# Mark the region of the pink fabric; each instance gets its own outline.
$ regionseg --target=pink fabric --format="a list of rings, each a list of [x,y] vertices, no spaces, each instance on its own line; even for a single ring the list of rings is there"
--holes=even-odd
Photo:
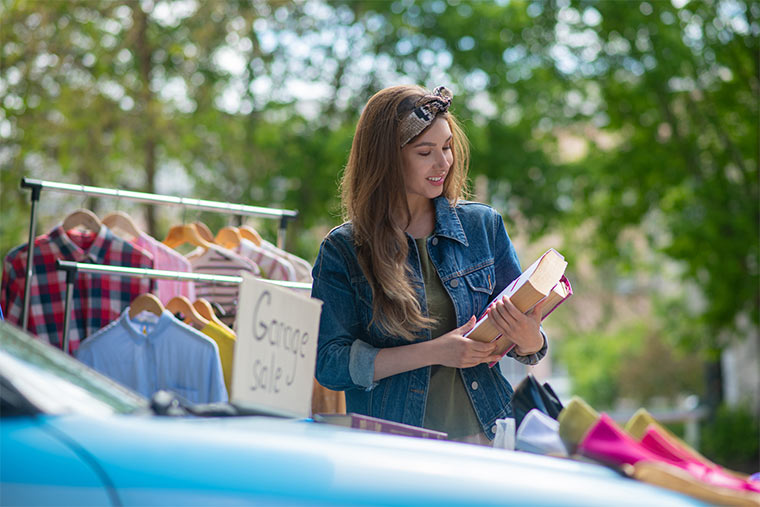
[[[729,474],[718,466],[708,466],[695,458],[687,451],[664,437],[656,427],[650,425],[641,441],[641,445],[645,448],[683,468],[697,478],[711,485],[746,491],[760,492],[760,487]]]
[[[633,464],[639,461],[658,461],[673,464],[673,462],[663,458],[645,448],[623,430],[606,414],[602,414],[599,420],[588,432],[578,447],[579,452],[587,456],[612,465]]]
[[[649,427],[640,444],[623,430],[607,414],[602,414],[599,420],[589,431],[577,449],[581,454],[611,465],[634,464],[640,461],[653,461],[675,466],[686,471],[695,478],[709,485],[737,490],[757,492],[756,485],[730,475],[718,467],[709,467],[698,461],[691,458],[688,453],[670,443],[653,426]]]
[[[192,273],[192,268],[190,262],[182,255],[157,240],[146,234],[142,233],[139,237],[135,238],[132,243],[137,246],[148,252],[153,256],[155,269],[164,270],[185,272]],[[185,296],[191,301],[195,300],[195,290],[194,283],[189,281],[187,282],[171,280],[157,280],[156,285],[156,295],[163,304],[167,304],[169,300],[176,296]]]

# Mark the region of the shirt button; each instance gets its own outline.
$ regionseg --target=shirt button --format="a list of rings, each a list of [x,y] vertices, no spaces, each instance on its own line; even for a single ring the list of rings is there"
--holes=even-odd
[[[434,246],[438,244],[438,239],[437,237],[433,237],[431,241],[432,245],[434,245]]]
[[[479,386],[477,382],[478,381],[473,381],[471,385],[471,386],[473,390],[477,390]]]
[[[459,284],[459,283],[458,279],[454,279],[450,282],[450,286],[453,288],[456,288]]]

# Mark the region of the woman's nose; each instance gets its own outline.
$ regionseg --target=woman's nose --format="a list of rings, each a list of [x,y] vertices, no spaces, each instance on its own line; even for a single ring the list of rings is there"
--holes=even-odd
[[[436,165],[440,167],[445,167],[447,166],[447,162],[445,153],[442,151],[437,151],[436,154]]]

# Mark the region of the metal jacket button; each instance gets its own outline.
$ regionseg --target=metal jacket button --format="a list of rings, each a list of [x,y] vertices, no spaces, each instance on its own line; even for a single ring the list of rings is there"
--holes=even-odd
[[[453,288],[456,288],[458,285],[459,284],[458,279],[454,279],[450,282],[450,286]]]
[[[431,241],[432,245],[434,245],[434,246],[438,244],[438,239],[437,237],[433,237]]]
[[[477,390],[479,386],[477,381],[473,381],[471,385],[471,386],[473,390]]]

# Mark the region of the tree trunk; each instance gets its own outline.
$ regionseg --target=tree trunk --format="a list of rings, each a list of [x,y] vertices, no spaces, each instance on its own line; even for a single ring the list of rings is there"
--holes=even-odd
[[[153,94],[150,88],[150,84],[152,65],[152,54],[153,50],[148,39],[148,17],[139,4],[134,5],[137,34],[135,38],[135,52],[142,84],[140,99],[140,109],[142,113],[144,142],[143,144],[146,181],[144,191],[151,193],[156,193],[155,181],[156,177],[156,145],[154,133]],[[155,206],[147,206],[146,219],[148,232],[152,237],[157,237],[157,228],[155,210]]]

